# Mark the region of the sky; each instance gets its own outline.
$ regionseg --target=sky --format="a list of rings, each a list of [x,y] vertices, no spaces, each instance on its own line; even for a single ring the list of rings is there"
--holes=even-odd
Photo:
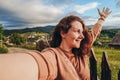
[[[27,28],[38,27],[42,26],[41,27],[49,25],[56,25],[60,20],[61,19],[66,16],[70,15],[74,15],[78,16],[83,19],[84,23],[88,26],[89,25],[94,25],[97,21],[99,17],[98,10],[97,12],[98,7],[101,11],[104,7],[106,7],[110,8],[112,12],[108,17],[104,23],[105,28],[109,28],[107,29],[114,28],[120,28],[120,0],[0,0],[0,25],[1,23],[4,27],[4,29],[20,29]]]

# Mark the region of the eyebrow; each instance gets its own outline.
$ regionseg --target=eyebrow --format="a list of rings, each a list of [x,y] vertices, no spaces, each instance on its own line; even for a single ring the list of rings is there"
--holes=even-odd
[[[85,31],[78,28],[72,27],[70,28],[73,28],[75,30],[81,30],[79,31],[83,32]]]
[[[71,28],[75,29],[79,29],[80,28],[71,27]],[[80,30],[81,30],[82,29],[80,29]]]

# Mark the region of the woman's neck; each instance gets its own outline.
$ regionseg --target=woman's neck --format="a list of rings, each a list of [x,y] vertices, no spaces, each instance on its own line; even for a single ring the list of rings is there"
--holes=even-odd
[[[69,46],[64,43],[61,43],[59,47],[60,49],[66,52],[72,52],[72,48],[68,47]]]

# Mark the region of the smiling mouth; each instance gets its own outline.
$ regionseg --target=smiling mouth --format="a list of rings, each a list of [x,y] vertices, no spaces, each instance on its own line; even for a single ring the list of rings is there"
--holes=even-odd
[[[80,39],[76,39],[77,42],[81,42],[83,40]]]
[[[76,40],[77,43],[80,44],[81,40]]]

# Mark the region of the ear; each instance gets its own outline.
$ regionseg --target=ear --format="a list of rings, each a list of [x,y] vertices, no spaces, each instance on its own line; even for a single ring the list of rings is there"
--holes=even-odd
[[[60,33],[60,34],[62,38],[65,38],[65,34],[62,30]]]

